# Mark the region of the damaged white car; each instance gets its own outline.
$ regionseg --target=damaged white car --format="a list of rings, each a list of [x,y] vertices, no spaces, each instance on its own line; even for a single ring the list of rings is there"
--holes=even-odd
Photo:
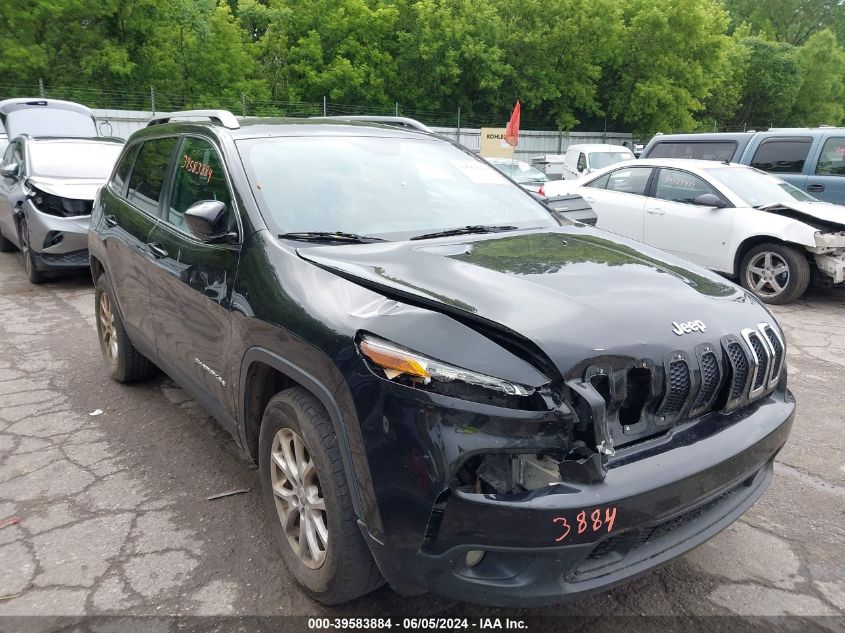
[[[647,243],[737,279],[745,287],[767,303],[778,304],[795,300],[802,295],[813,278],[821,284],[845,284],[845,206],[822,202],[774,176],[747,166],[699,160],[646,159],[618,164],[579,181],[555,181],[544,185],[545,196],[578,193],[589,202],[598,216],[598,227]]]

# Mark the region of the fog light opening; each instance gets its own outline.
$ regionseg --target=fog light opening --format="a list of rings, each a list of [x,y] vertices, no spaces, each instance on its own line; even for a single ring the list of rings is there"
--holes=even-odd
[[[465,560],[467,567],[471,568],[477,566],[483,559],[487,552],[483,550],[471,550],[467,552]]]

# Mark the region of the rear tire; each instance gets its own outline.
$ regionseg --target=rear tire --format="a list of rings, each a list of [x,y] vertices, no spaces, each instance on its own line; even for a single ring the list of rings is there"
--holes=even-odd
[[[155,365],[139,352],[135,348],[124,329],[110,283],[106,275],[102,274],[97,280],[95,286],[95,306],[97,333],[104,359],[109,363],[109,372],[112,379],[122,384],[147,379],[155,373]]]
[[[45,281],[44,274],[37,270],[30,246],[30,239],[26,217],[20,219],[19,230],[22,261],[29,281],[34,284],[39,284]]]
[[[804,294],[810,282],[811,277],[810,264],[804,253],[793,247],[777,243],[765,243],[752,248],[743,257],[739,273],[742,285],[767,304],[784,304],[796,300]]]
[[[367,594],[381,585],[383,581],[358,526],[332,422],[320,402],[303,388],[295,387],[275,395],[267,405],[261,424],[259,440],[259,466],[263,500],[279,550],[290,573],[312,598],[326,605],[340,604]]]

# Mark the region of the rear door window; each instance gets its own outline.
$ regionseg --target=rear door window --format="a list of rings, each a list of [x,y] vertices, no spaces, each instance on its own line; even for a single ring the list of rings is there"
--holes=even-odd
[[[737,141],[691,142],[668,142],[659,142],[649,151],[648,158],[684,158],[723,161],[732,160],[737,148]]]
[[[119,195],[123,195],[125,189],[125,185],[129,172],[133,165],[141,144],[135,144],[124,152],[119,160],[112,179],[110,186],[113,191]]]
[[[794,138],[771,138],[763,140],[757,149],[750,165],[764,171],[776,173],[801,173],[810,150],[812,143],[812,139],[808,137],[798,137]]]
[[[130,176],[126,199],[135,206],[152,215],[157,215],[162,188],[170,161],[177,144],[177,137],[168,137],[146,141],[141,147]]]
[[[826,175],[845,176],[845,137],[831,137],[826,140],[822,148],[815,172],[818,175]]]
[[[632,167],[630,168],[625,168],[614,171],[609,175],[609,179],[606,186],[607,190],[638,195],[644,195],[652,171],[652,167]]]

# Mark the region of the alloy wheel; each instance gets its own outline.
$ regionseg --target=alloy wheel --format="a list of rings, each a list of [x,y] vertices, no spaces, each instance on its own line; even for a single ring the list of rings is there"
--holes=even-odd
[[[763,297],[772,298],[776,297],[783,293],[789,284],[790,276],[790,270],[786,261],[775,252],[765,251],[756,255],[749,263],[746,273],[748,285],[756,294]]]
[[[282,428],[275,435],[272,443],[270,464],[272,488],[280,521],[291,548],[305,566],[311,569],[318,569],[325,562],[329,540],[325,501],[322,492],[315,463],[302,438],[292,429]]]
[[[103,348],[109,361],[113,364],[117,363],[119,350],[118,343],[117,332],[114,313],[108,293],[103,292],[100,294],[99,309],[99,314],[100,332]]]

